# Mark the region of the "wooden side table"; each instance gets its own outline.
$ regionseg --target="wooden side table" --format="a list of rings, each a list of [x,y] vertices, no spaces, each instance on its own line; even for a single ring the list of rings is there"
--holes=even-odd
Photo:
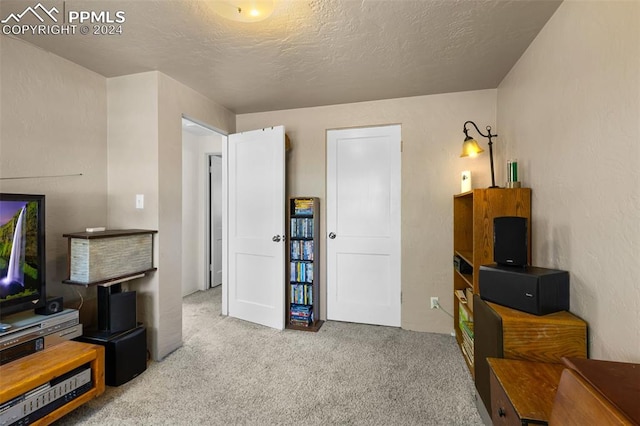
[[[562,374],[555,399],[552,413],[549,424],[561,426],[591,424],[604,425],[640,425],[640,364],[588,359],[569,358],[563,360],[567,367]]]
[[[493,425],[509,425],[548,424],[561,375],[565,365],[559,364],[496,358],[487,358],[490,369],[491,411]]]

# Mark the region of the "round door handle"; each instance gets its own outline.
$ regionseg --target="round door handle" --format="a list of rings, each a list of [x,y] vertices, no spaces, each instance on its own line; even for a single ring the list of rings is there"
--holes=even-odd
[[[276,242],[280,242],[281,241],[281,237],[278,235],[276,235],[272,237],[272,241]]]
[[[504,409],[505,408],[500,407],[499,409],[498,407],[498,413],[499,417],[506,417],[506,413]]]
[[[330,239],[334,239],[336,238],[336,234],[332,232],[330,232],[328,236]]]

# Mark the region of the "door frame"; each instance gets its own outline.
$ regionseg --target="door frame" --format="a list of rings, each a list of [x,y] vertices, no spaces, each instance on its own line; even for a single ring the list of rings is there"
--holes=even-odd
[[[203,272],[205,275],[203,290],[207,290],[213,287],[213,277],[214,271],[210,269],[214,266],[213,256],[216,254],[214,248],[216,233],[212,227],[213,211],[214,213],[212,196],[214,188],[211,169],[212,165],[212,157],[220,158],[220,165],[221,169],[223,160],[222,152],[205,153],[205,159],[207,172],[205,177],[209,181],[205,188],[206,211],[205,228],[205,234],[208,238],[205,238],[205,267]],[[220,201],[222,205],[222,170],[221,171],[220,178]],[[223,229],[226,224],[223,223],[221,225]],[[224,251],[224,247],[221,245],[221,251]],[[222,206],[221,204],[220,210],[222,216]],[[224,270],[224,263],[221,268]]]
[[[228,158],[228,148],[229,133],[182,113],[182,118],[197,124],[214,132],[221,136],[221,153],[210,153],[214,155],[221,155],[222,159],[222,186],[221,190],[222,206],[222,265],[221,306],[221,315],[229,316],[229,285],[228,281],[229,257],[229,236],[228,232],[229,216],[229,182],[228,175],[229,171]],[[209,257],[209,253],[205,253],[205,260]],[[207,201],[209,201],[210,193],[208,190]],[[206,234],[211,235],[210,230]],[[206,203],[210,206],[210,201]],[[211,225],[207,223],[208,228]],[[284,320],[284,311],[283,313],[283,322]]]
[[[229,135],[227,132],[222,138],[222,285],[221,291],[222,295],[221,300],[221,314],[227,316],[228,316],[229,306],[228,295],[229,291],[228,284],[228,219],[229,215],[228,208],[229,208],[228,201],[228,139]]]
[[[228,311],[227,264],[227,246],[228,236],[227,232],[228,216],[228,209],[227,196],[228,192],[227,183],[227,146],[229,133],[216,127],[191,117],[186,114],[182,114],[182,118],[201,126],[217,134],[221,137],[221,152],[208,154],[205,157],[208,165],[208,155],[220,155],[222,158],[222,180],[221,184],[222,210],[222,278],[221,315],[228,315]],[[208,208],[210,210],[210,196],[209,185],[205,185],[206,197]],[[205,247],[205,270],[209,268],[207,259],[209,258],[208,247]],[[206,234],[210,237],[211,233],[208,229],[210,226],[209,221],[205,220],[207,229]]]

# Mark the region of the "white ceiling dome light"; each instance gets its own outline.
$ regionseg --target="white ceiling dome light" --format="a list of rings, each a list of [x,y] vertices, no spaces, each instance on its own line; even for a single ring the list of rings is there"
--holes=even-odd
[[[274,0],[213,0],[213,8],[216,13],[230,20],[241,22],[256,22],[261,21],[269,17],[273,11],[274,7]]]

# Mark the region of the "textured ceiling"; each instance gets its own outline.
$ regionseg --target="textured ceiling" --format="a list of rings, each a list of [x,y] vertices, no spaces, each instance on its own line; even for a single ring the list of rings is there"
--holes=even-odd
[[[226,20],[213,12],[210,0],[150,0],[122,1],[116,0],[54,1],[40,0],[45,7],[57,6],[63,15],[72,10],[125,12],[126,20],[122,25],[123,34],[113,35],[19,35],[23,39],[107,77],[158,70],[191,87],[236,113],[243,113],[462,91],[495,88],[522,54],[559,5],[559,0],[275,0],[275,10],[267,20],[256,23],[243,23]],[[2,18],[37,4],[37,0],[1,0],[0,14]]]

